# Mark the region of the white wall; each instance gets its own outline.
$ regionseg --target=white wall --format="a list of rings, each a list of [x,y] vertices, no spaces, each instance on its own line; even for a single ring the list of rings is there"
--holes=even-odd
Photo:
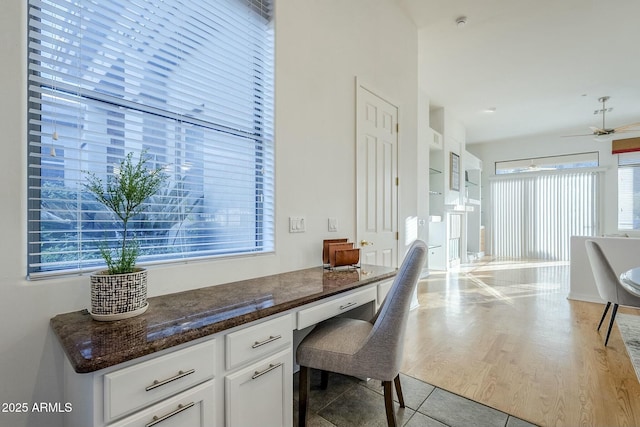
[[[539,157],[597,151],[599,155],[600,166],[606,168],[601,185],[601,227],[600,234],[611,234],[618,233],[617,226],[617,155],[611,155],[611,143],[601,143],[594,141],[592,137],[562,137],[557,134],[538,135],[507,141],[501,141],[467,145],[468,151],[480,158],[483,162],[482,199],[483,210],[482,223],[486,228],[487,240],[491,234],[490,223],[489,177],[495,176],[495,162],[499,161]],[[489,240],[485,249],[490,250]]]
[[[416,216],[416,157],[417,123],[417,31],[393,0],[297,0],[276,2],[276,254],[150,269],[150,296],[317,265],[321,257],[320,243],[323,238],[337,235],[355,238],[355,76],[367,83],[370,88],[399,106],[401,127],[399,161],[400,181],[399,198],[400,253],[405,254],[405,221]],[[89,300],[88,276],[32,282],[26,281],[26,11],[25,0],[4,0],[0,23],[0,46],[4,65],[0,70],[0,120],[3,133],[0,175],[3,182],[0,231],[4,241],[0,252],[0,402],[62,402],[61,366],[64,357],[49,329],[48,320],[56,314],[85,308]],[[61,417],[50,414],[11,415],[0,413],[0,426],[61,426]],[[288,234],[288,218],[291,214],[306,216],[307,233]],[[331,215],[339,220],[339,233],[327,233],[327,219]]]

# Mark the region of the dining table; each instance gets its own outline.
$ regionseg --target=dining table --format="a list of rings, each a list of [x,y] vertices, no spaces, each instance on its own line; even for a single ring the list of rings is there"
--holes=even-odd
[[[626,271],[620,275],[620,281],[623,287],[628,291],[636,296],[640,296],[640,267],[636,267]]]

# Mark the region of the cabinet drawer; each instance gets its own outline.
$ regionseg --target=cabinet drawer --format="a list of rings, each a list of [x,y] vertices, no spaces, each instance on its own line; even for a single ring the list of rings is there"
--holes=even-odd
[[[321,304],[307,309],[302,310],[297,313],[297,328],[302,329],[318,323],[323,320],[327,319],[348,311],[354,308],[362,305],[368,302],[376,300],[377,292],[377,287],[374,286]]]
[[[215,355],[215,339],[190,347],[126,368],[104,375],[104,416],[107,423],[117,418],[157,402],[162,399],[176,394],[214,377]]]
[[[110,427],[209,427],[215,426],[215,411],[214,406],[216,401],[215,396],[214,380],[211,380],[135,414],[109,426]]]
[[[226,335],[226,369],[230,370],[291,345],[292,341],[293,329],[292,319],[291,315],[285,315],[240,330]]]

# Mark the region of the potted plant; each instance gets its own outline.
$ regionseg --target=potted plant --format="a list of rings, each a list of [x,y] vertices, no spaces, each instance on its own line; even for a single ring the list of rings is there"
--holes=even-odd
[[[91,172],[86,172],[87,181],[83,187],[93,195],[97,201],[113,213],[121,225],[117,247],[112,248],[105,242],[101,243],[100,252],[106,263],[107,269],[91,274],[91,314],[95,320],[117,320],[131,317],[144,313],[148,307],[147,298],[147,269],[135,267],[139,252],[139,245],[134,235],[129,228],[130,220],[145,209],[149,198],[158,192],[167,177],[161,168],[151,169],[147,167],[146,151],[142,151],[138,161],[134,162],[133,153],[129,153],[121,162],[118,169],[108,176],[106,182]]]

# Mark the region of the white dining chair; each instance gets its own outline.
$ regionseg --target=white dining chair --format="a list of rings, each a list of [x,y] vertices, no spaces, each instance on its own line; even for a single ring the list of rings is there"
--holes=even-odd
[[[612,327],[616,316],[619,305],[626,306],[636,307],[640,308],[640,297],[632,294],[625,289],[620,282],[619,278],[614,271],[599,244],[592,240],[586,240],[586,247],[587,253],[596,284],[598,292],[601,298],[607,302],[597,329],[599,331],[603,323],[607,313],[612,303],[614,304],[604,345],[607,346]]]

